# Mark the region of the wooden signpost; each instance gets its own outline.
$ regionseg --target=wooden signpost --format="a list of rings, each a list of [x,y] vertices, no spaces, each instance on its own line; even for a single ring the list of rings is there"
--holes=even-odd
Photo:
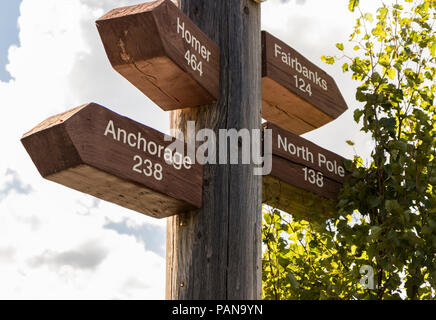
[[[167,238],[167,299],[261,299],[262,267],[261,227],[262,223],[261,203],[262,181],[261,176],[253,176],[254,165],[209,164],[204,166],[203,206],[193,214],[175,216],[168,219]],[[186,132],[186,120],[196,120],[196,129],[210,128],[216,132],[220,129],[261,129],[261,78],[260,5],[251,0],[181,0],[181,8],[220,48],[220,93],[218,102],[199,108],[173,111],[171,117],[171,127]]]
[[[22,137],[22,143],[43,177],[96,197],[157,218],[169,217],[167,232],[167,279],[166,294],[168,299],[261,299],[262,226],[261,201],[282,210],[295,213],[329,215],[345,177],[344,159],[298,136],[332,121],[348,108],[333,79],[286,44],[265,32],[260,33],[260,0],[181,0],[181,10],[169,0],[160,0],[112,10],[101,18],[96,23],[109,60],[116,70],[164,110],[171,111],[171,127],[187,134],[187,121],[194,120],[196,133],[205,127],[216,132],[221,130],[261,129],[261,113],[268,122],[265,127],[273,131],[272,173],[264,178],[253,174],[256,165],[206,164],[203,168],[190,158],[171,149],[163,134],[93,103],[88,104],[47,119]],[[242,158],[241,149],[237,157]]]
[[[296,209],[288,210],[291,205],[290,199],[296,199],[300,204],[304,206],[301,197],[308,194],[316,195],[316,197],[308,196],[316,201],[313,205],[319,209],[324,210],[322,203],[322,198],[327,199],[336,200],[347,174],[344,164],[344,158],[334,153],[322,148],[311,142],[279,127],[271,123],[267,123],[264,127],[272,130],[272,171],[269,177],[264,180],[264,188],[268,188],[267,184],[273,185],[279,180],[282,184],[282,188],[277,188],[273,193],[270,185],[269,195],[264,194],[266,202],[283,210],[291,212]],[[282,193],[279,198],[284,198],[287,205],[281,205],[277,203],[271,203],[272,199],[278,196],[276,193],[279,189]],[[332,209],[330,203],[326,201],[328,210]],[[304,209],[297,205],[299,211],[304,211]],[[311,207],[306,205],[307,210],[313,210]],[[303,190],[307,192],[298,191],[297,189]],[[289,185],[284,187],[283,183]]]
[[[266,32],[262,30],[262,118],[298,135],[318,128],[340,116],[347,108],[346,103],[332,77],[304,57],[285,43]]]
[[[101,106],[91,103],[49,118],[24,135],[22,139],[23,144],[42,176],[47,179],[96,197],[157,218],[161,218],[185,212],[201,206],[202,180],[202,167],[186,156],[184,157],[168,148],[170,142],[166,142],[162,133],[119,115]]]
[[[218,99],[219,91],[219,62],[220,52],[218,46],[212,41],[178,8],[170,0],[159,0],[138,5],[114,9],[99,19],[96,23],[108,57],[113,67],[117,71],[159,106],[166,111],[209,104]]]

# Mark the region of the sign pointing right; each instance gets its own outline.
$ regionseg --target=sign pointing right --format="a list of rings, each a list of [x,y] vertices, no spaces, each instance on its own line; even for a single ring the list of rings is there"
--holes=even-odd
[[[296,187],[329,199],[336,199],[338,194],[347,175],[344,163],[344,158],[309,141],[271,123],[265,123],[264,128],[272,130],[272,155],[273,155],[271,176],[273,176]]]
[[[333,78],[285,43],[266,32],[262,30],[262,117],[267,120],[295,134],[302,134],[320,127],[335,119],[347,110],[347,105]]]

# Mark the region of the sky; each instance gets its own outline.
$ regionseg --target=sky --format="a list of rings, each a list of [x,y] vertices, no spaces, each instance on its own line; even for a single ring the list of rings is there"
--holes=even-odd
[[[143,2],[130,0],[1,0],[0,5],[0,110],[0,145],[3,152],[0,158],[0,299],[164,299],[165,283],[165,220],[157,220],[80,193],[41,178],[20,142],[21,136],[47,117],[89,102],[95,102],[163,132],[168,132],[168,114],[164,112],[111,68],[98,35],[94,21],[111,9]],[[335,43],[346,42],[355,18],[347,12],[347,0],[269,0],[262,4],[262,28],[283,40],[334,77],[348,104],[350,109],[337,120],[304,136],[312,141],[350,159],[355,153],[344,141],[353,139],[357,153],[366,155],[371,144],[368,138],[360,133],[352,118],[353,110],[357,105],[354,99],[355,84],[342,74],[340,65],[326,66],[319,60],[322,54],[336,54]]]
[[[17,21],[19,14],[19,6],[22,0],[7,0],[0,2],[0,80],[5,81],[10,80],[10,74],[6,71],[5,67],[7,63],[7,58],[8,48],[13,44],[18,45],[18,26]]]

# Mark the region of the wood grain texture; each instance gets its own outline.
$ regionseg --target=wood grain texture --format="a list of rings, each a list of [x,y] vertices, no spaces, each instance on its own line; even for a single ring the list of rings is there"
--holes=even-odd
[[[193,208],[201,206],[202,169],[200,165],[188,165],[179,169],[165,161],[164,150],[171,142],[164,141],[164,134],[113,112],[101,106],[91,103],[50,118],[23,136],[22,142],[42,176],[47,179],[96,197],[157,218],[161,218],[189,211]],[[162,167],[162,176],[156,171],[156,164]]]
[[[347,110],[347,106],[333,78],[285,43],[266,32],[262,30],[262,115],[264,119],[296,134],[301,134],[320,127],[338,117]],[[310,84],[310,93],[306,88]]]
[[[264,203],[274,208],[290,213],[296,217],[304,219],[308,221],[315,216],[318,217],[328,218],[334,216],[335,210],[335,200],[328,199],[296,187],[286,182],[271,175],[263,177],[263,203]]]
[[[324,176],[323,181],[323,185],[324,186],[320,187],[314,183],[310,183],[305,177],[305,173],[303,169],[308,167],[301,165],[280,157],[273,156],[272,163],[272,170],[270,175],[279,179],[291,185],[296,187],[329,199],[336,199],[342,186],[342,184],[328,178]]]
[[[96,21],[97,27],[108,57],[114,69],[124,77],[165,111],[198,106],[211,103],[218,99],[219,89],[219,48],[214,42],[169,0],[160,0],[138,5],[115,9],[111,11]],[[188,50],[196,57],[196,65],[202,64],[202,73],[192,68],[193,64],[188,64],[185,55]]]
[[[345,159],[337,154],[319,146],[314,143],[275,125],[271,123],[266,123],[263,128],[272,129],[272,149],[273,155],[289,160],[297,164],[308,167],[320,172],[325,176],[339,183],[344,183],[346,176],[346,172],[344,162]],[[288,145],[285,150],[284,145]],[[311,155],[308,155],[309,151]]]
[[[347,174],[344,163],[344,158],[309,141],[273,124],[268,122],[263,125],[264,128],[272,130],[272,152],[273,156],[272,163],[272,171],[270,175],[293,186],[326,198],[336,200]],[[311,178],[316,174],[322,176],[322,183],[317,184],[315,180],[311,182]],[[308,172],[309,169],[313,170],[313,173]]]
[[[201,209],[191,214],[168,218],[167,245],[167,288],[166,295],[168,299],[261,299],[261,177],[253,175],[253,165],[205,165],[204,170],[203,205]],[[182,0],[182,10],[221,48],[220,67],[220,97],[218,103],[194,109],[172,112],[171,121],[172,127],[186,131],[186,120],[196,120],[197,130],[202,128],[223,129],[261,129],[261,80],[260,5],[250,0],[230,0],[226,1],[202,0]]]

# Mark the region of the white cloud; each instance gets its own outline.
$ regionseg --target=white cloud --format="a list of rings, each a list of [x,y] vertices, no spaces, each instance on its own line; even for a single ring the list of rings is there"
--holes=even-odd
[[[163,229],[165,220],[155,220],[112,204],[103,202],[42,179],[20,143],[20,136],[49,116],[91,101],[99,103],[131,118],[162,131],[167,131],[168,116],[111,68],[98,35],[94,21],[110,9],[140,2],[127,0],[38,0],[23,0],[19,22],[20,32],[20,46],[10,48],[8,70],[14,78],[7,83],[0,82],[0,144],[2,152],[0,159],[0,298],[164,298],[165,260],[157,253],[151,251],[146,239],[135,237],[135,230],[152,225]],[[335,77],[351,108],[354,104],[354,86],[340,72],[338,66],[328,68],[320,63],[319,57],[326,53],[335,53],[334,43],[346,39],[352,24],[343,1],[307,1],[303,6],[301,1],[284,3],[272,0],[263,3],[263,27],[289,43]],[[343,142],[349,138],[358,142],[362,152],[368,140],[358,133],[350,111],[337,121],[308,135],[314,141],[343,155],[350,156],[350,151]],[[133,231],[130,235],[107,227],[108,223],[131,227]]]
[[[42,179],[21,144],[20,139],[24,133],[49,116],[92,101],[111,108],[115,111],[162,131],[167,129],[167,115],[145,97],[112,69],[105,55],[94,21],[107,11],[118,6],[133,4],[138,1],[93,1],[89,0],[71,1],[47,0],[36,1],[24,0],[21,6],[21,15],[19,19],[20,46],[10,48],[8,70],[14,79],[7,83],[0,82],[0,107],[3,115],[0,119],[0,142],[3,152],[0,158],[0,298],[121,298],[164,299],[165,275],[165,262],[161,255],[148,250],[147,237],[140,239],[105,228],[108,222],[115,223],[125,222],[127,226],[135,229],[152,225],[165,226],[165,220],[156,220],[109,203],[97,201],[93,198]]]

